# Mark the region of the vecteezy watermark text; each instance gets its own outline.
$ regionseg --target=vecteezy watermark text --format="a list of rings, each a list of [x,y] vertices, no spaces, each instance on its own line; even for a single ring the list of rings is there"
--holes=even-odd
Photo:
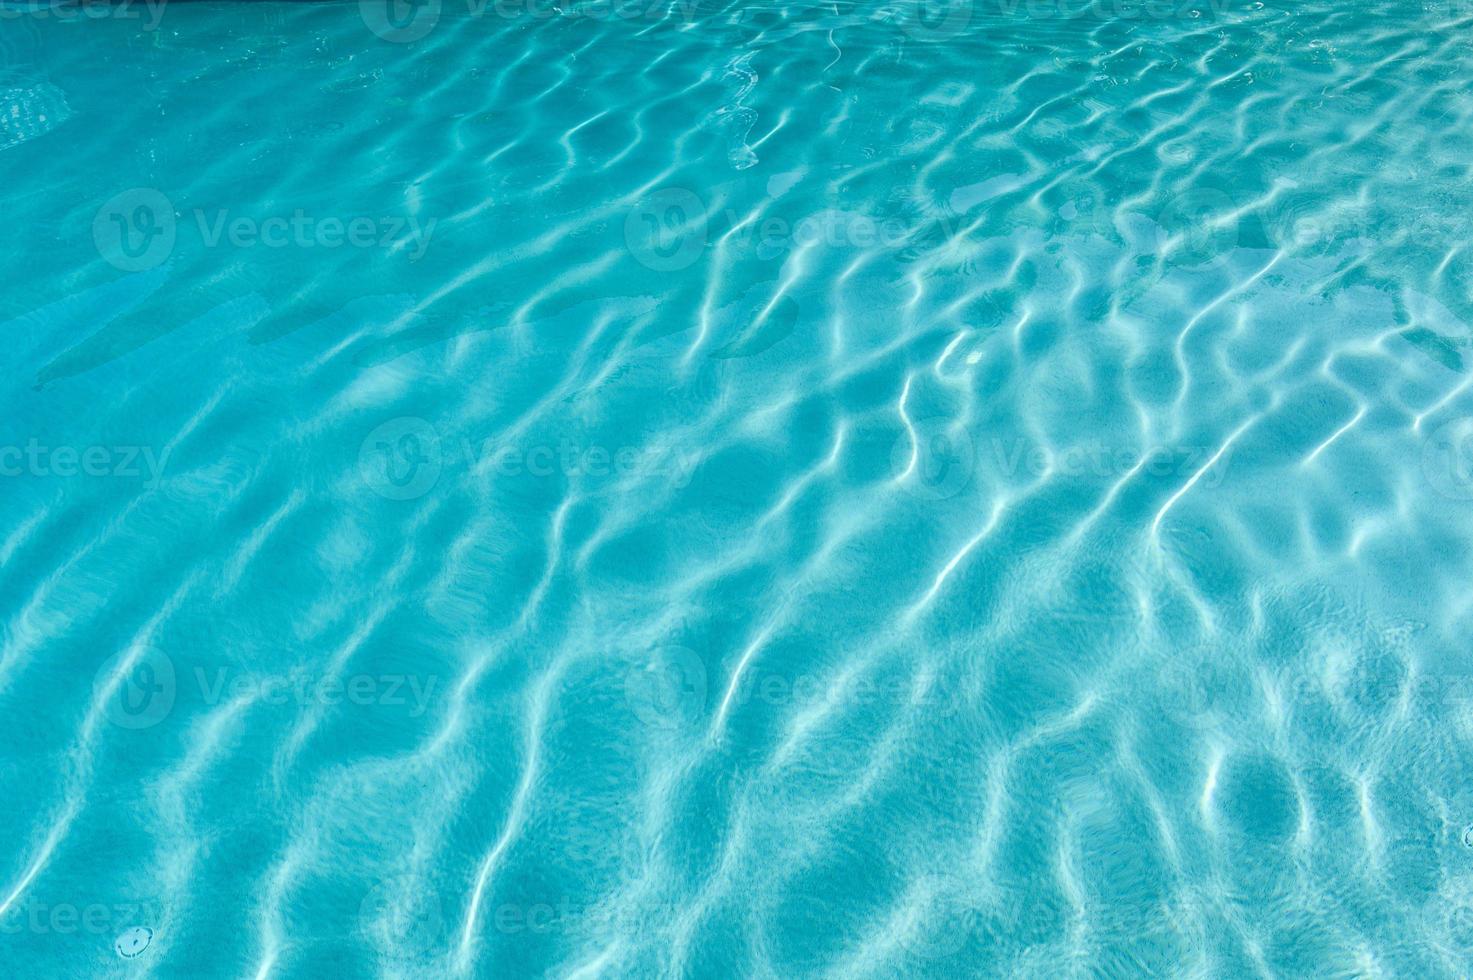
[[[542,20],[553,18],[602,22],[675,20],[694,21],[699,0],[359,0],[360,17],[369,30],[381,39],[395,43],[412,43],[429,36],[448,7],[463,8],[463,15],[475,19],[489,16],[507,20],[523,19]]]
[[[247,699],[269,705],[294,705],[299,706],[349,704],[359,706],[408,707],[408,717],[419,718],[427,710],[440,679],[433,675],[425,677],[409,674],[358,674],[343,678],[324,676],[262,677],[232,673],[227,667],[217,667],[212,672],[196,666],[192,673],[205,704],[213,706],[224,700]]]
[[[993,461],[999,472],[1010,475],[1025,473],[1034,475],[1055,474],[1066,477],[1118,477],[1134,471],[1158,477],[1191,475],[1206,467],[1199,482],[1204,488],[1214,488],[1222,482],[1231,458],[1230,450],[1213,460],[1216,448],[1201,446],[1157,446],[1144,449],[1132,447],[1111,447],[1100,441],[1065,447],[1046,447],[1031,444],[1021,438],[1008,441],[993,439],[991,445]]]
[[[105,260],[124,271],[141,271],[161,265],[174,251],[181,229],[193,226],[203,247],[211,249],[226,245],[234,248],[303,249],[375,248],[407,251],[409,262],[418,262],[428,250],[438,219],[422,219],[416,215],[315,215],[300,207],[287,214],[260,216],[234,213],[228,208],[194,208],[181,213],[163,193],[149,188],[134,188],[114,196],[99,209],[93,221],[93,242]]]
[[[755,669],[741,674],[722,699],[728,711],[748,705],[802,711],[824,708],[858,709],[887,704],[921,706],[938,717],[954,713],[956,702],[939,689],[916,690],[910,678],[856,678],[840,684],[817,673],[790,674],[771,669]],[[627,704],[639,720],[652,728],[667,730],[695,727],[711,706],[712,684],[704,659],[689,648],[667,644],[635,658],[624,668],[622,687]]]
[[[123,900],[107,902],[95,901],[82,904],[29,899],[12,907],[6,915],[0,917],[0,934],[15,935],[21,933],[67,935],[111,935],[129,926],[158,922],[162,915],[162,904],[153,900]]]
[[[1030,20],[1091,18],[1103,21],[1124,21],[1194,19],[1210,13],[1215,19],[1228,9],[1231,0],[903,0],[896,5],[894,17],[902,31],[918,41],[927,42],[952,40],[972,29],[974,19],[981,24],[985,18],[1006,17],[1025,17]]]
[[[196,208],[192,212],[205,247],[216,248],[222,240],[235,247],[299,248],[387,248],[403,242],[411,244],[410,261],[419,261],[428,247],[437,219],[430,219],[422,224],[416,216],[353,217],[345,219],[333,216],[318,218],[298,208],[289,216],[273,216],[263,220],[248,216],[231,217],[227,208],[209,212]]]
[[[430,491],[439,481],[444,468],[459,463],[472,479],[544,479],[560,476],[572,479],[624,478],[642,476],[665,477],[679,490],[689,484],[700,456],[667,447],[604,446],[563,436],[555,443],[511,445],[488,439],[478,442],[468,438],[445,440],[430,422],[416,417],[398,417],[375,427],[361,443],[358,460],[359,477],[376,493],[392,500],[414,499]]]
[[[988,13],[995,12],[1004,16],[1022,16],[1032,20],[1051,18],[1072,19],[1090,18],[1113,21],[1149,20],[1158,21],[1200,18],[1205,12],[1218,17],[1229,9],[1232,0],[975,0],[976,8]]]
[[[157,487],[170,450],[156,451],[154,447],[133,445],[48,446],[33,436],[23,445],[0,445],[0,477],[18,477],[22,476],[71,478],[81,476],[91,477],[144,478],[144,486],[150,490]]]
[[[972,434],[942,415],[915,420],[910,429],[899,434],[891,448],[891,466],[894,476],[908,492],[926,499],[945,499],[963,491],[979,470],[1010,477],[1078,479],[1117,479],[1127,476],[1188,478],[1200,472],[1197,482],[1206,490],[1222,484],[1232,459],[1232,451],[1206,446],[1110,446],[1102,440],[1062,446],[1039,445],[1022,438],[988,440],[984,450],[975,444]]]
[[[168,654],[151,647],[134,647],[115,654],[98,669],[94,681],[94,695],[107,719],[122,729],[139,730],[151,728],[165,720],[181,698],[213,707],[225,702],[245,701],[272,706],[290,705],[299,708],[345,705],[402,711],[412,718],[424,716],[440,687],[440,676],[384,672],[343,676],[306,672],[266,675],[241,672],[232,666],[181,668]]]
[[[792,217],[772,215],[750,218],[730,209],[713,214],[698,194],[685,188],[667,187],[645,196],[624,215],[624,244],[637,262],[657,272],[672,272],[687,268],[700,259],[710,241],[712,224],[729,229],[719,237],[729,248],[735,246],[751,249],[764,258],[776,258],[793,251],[817,246],[896,250],[910,245],[915,230],[897,217],[878,218],[862,213],[829,209]]]
[[[74,0],[68,3],[34,3],[14,7],[0,6],[0,21],[24,18],[52,19],[62,22],[82,20],[138,20],[145,31],[158,30],[168,0]]]

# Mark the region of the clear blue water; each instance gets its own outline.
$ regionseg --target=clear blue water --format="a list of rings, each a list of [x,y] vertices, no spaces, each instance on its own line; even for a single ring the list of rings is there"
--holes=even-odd
[[[1004,3],[675,3],[379,7],[366,3],[175,2],[165,7],[7,7],[0,21],[0,282],[6,369],[0,387],[0,974],[15,977],[792,977],[1465,976],[1473,967],[1470,608],[1473,393],[1469,369],[1473,10],[1458,3]]]

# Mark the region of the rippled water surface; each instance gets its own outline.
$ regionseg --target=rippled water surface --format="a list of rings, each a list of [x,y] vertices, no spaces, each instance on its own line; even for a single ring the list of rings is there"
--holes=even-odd
[[[180,3],[0,10],[0,309],[6,365],[0,388],[0,974],[17,977],[800,977],[1463,976],[1473,969],[1473,670],[1467,662],[1473,575],[1473,293],[1473,6],[1450,2],[959,0],[953,4],[706,1]]]

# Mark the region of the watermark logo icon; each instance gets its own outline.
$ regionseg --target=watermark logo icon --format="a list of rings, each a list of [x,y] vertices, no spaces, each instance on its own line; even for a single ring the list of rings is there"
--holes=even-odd
[[[1473,416],[1447,422],[1434,431],[1422,445],[1422,466],[1424,475],[1435,491],[1445,497],[1456,500],[1473,500]]]
[[[922,898],[920,907],[902,938],[902,945],[912,954],[923,959],[939,959],[953,956],[960,952],[978,928],[979,913],[964,897],[966,893],[960,882],[948,875],[929,875],[921,884]]]
[[[693,724],[705,709],[708,692],[708,677],[704,664],[694,652],[686,648],[672,646],[655,650],[647,663],[632,665],[625,677],[625,694],[631,708],[640,721],[655,728],[674,729]]]
[[[443,462],[439,435],[430,423],[418,417],[400,417],[379,425],[363,440],[359,455],[359,470],[361,478],[373,491],[388,499],[401,501],[420,497],[435,486],[440,476]]]
[[[393,43],[412,43],[426,37],[437,25],[442,12],[442,0],[359,0],[360,17],[372,33],[384,40]]]
[[[168,198],[157,190],[146,188],[133,188],[116,195],[103,204],[94,217],[92,230],[94,243],[100,255],[111,265],[126,272],[140,272],[156,267],[164,262],[172,252],[177,238],[177,225],[174,207]]]
[[[951,39],[962,33],[970,23],[972,15],[972,0],[915,0],[903,14],[901,26],[905,34],[918,41],[937,41]]]
[[[1218,730],[1230,721],[1235,698],[1238,693],[1238,681],[1226,667],[1220,654],[1208,648],[1191,648],[1178,651],[1161,667],[1155,684],[1162,697],[1161,708],[1177,726],[1190,731],[1207,732]]]
[[[1449,938],[1458,949],[1467,950],[1473,947],[1473,905],[1464,900],[1457,902],[1449,907],[1445,916],[1445,927]]]
[[[167,717],[173,707],[177,692],[177,681],[174,663],[165,653],[150,647],[127,649],[115,655],[102,665],[95,677],[94,691],[108,720],[121,728],[139,730],[152,727]]]
[[[1158,220],[1160,230],[1157,248],[1179,265],[1198,265],[1222,259],[1239,244],[1239,223],[1236,204],[1224,193],[1210,188],[1199,188],[1174,197],[1160,213]]]
[[[938,500],[952,497],[966,487],[971,479],[975,463],[975,449],[969,435],[964,429],[958,430],[950,419],[943,415],[915,421],[910,431],[902,432],[893,444],[891,452],[891,467],[895,477],[908,492],[925,499]]]
[[[444,913],[439,895],[420,879],[410,876],[401,876],[382,881],[370,890],[360,906],[360,918],[365,932],[379,951],[388,958],[402,961],[418,959],[434,949],[444,932]]]
[[[626,245],[637,261],[653,271],[672,272],[688,268],[701,257],[707,242],[707,222],[704,204],[694,192],[682,188],[664,188],[643,199],[626,217],[624,231]]]

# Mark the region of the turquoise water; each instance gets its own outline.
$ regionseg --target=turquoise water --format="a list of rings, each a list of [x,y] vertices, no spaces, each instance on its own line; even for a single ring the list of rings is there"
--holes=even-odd
[[[0,974],[17,977],[805,977],[1462,976],[1473,970],[1470,612],[1473,390],[1469,379],[1473,9],[1458,3],[827,3],[438,4],[397,10],[366,3],[7,7],[0,21],[3,379],[0,442]]]

